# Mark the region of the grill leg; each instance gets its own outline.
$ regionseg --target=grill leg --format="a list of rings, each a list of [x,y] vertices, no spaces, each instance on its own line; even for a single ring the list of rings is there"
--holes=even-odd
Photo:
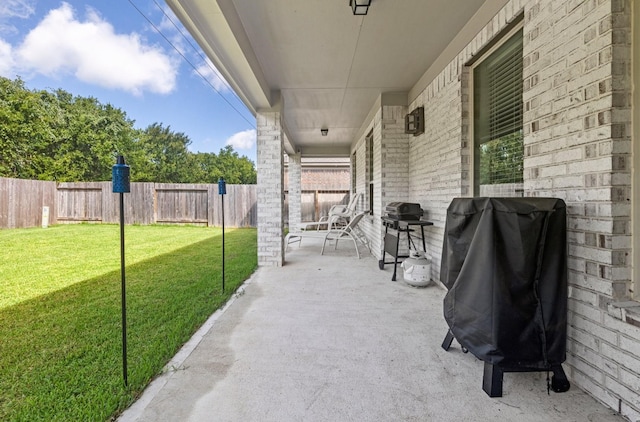
[[[491,397],[502,397],[503,391],[502,387],[503,385],[503,370],[497,366],[486,362],[484,363],[483,386],[483,390]]]
[[[392,277],[392,281],[396,281],[396,277],[398,261],[399,242],[401,231],[397,233],[396,241],[394,259],[394,269]]]
[[[442,348],[447,352],[450,347],[454,338],[454,337],[450,330],[448,330],[444,340],[442,344]]]
[[[551,384],[551,388],[554,392],[559,393],[568,391],[570,388],[570,384],[562,367],[560,364],[552,366],[553,375]]]

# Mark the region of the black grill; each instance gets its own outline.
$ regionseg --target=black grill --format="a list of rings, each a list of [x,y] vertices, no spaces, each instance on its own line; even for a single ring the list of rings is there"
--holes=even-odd
[[[393,220],[400,220],[411,221],[420,220],[423,214],[423,210],[421,209],[420,204],[415,203],[399,202],[392,202],[387,205],[385,209],[386,214],[386,219]],[[392,228],[397,228],[397,223],[396,225]]]

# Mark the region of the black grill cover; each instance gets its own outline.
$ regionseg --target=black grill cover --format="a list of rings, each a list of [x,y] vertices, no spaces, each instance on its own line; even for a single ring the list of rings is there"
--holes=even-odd
[[[551,365],[562,363],[566,357],[567,298],[566,241],[566,211],[564,201],[554,198],[456,198],[450,204],[447,214],[442,257],[441,280],[448,290],[444,300],[444,316],[456,340],[478,358],[490,363],[506,367],[521,367],[545,369]]]

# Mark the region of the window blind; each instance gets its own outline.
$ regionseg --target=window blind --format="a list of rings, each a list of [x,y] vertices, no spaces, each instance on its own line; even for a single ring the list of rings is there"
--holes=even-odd
[[[520,30],[474,69],[474,96],[475,138],[481,144],[522,130],[523,115],[522,95],[523,91],[522,30]]]

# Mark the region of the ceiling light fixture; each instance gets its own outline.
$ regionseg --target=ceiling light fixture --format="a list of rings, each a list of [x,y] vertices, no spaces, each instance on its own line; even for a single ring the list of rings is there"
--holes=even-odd
[[[371,0],[350,0],[349,4],[352,9],[353,13],[353,15],[367,15],[369,7],[371,3]]]
[[[328,130],[327,128],[323,128],[319,131],[321,131],[321,135],[323,136],[327,136],[328,134]]]

